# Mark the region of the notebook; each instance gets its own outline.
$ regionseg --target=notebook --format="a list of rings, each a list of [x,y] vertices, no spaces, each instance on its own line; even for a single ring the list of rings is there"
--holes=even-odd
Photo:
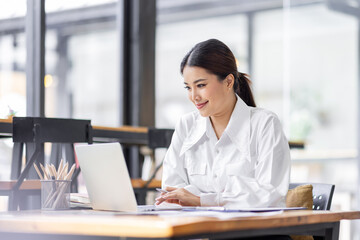
[[[124,211],[150,211],[160,209],[178,209],[181,205],[164,206],[160,207],[153,205],[144,205],[138,206],[136,200],[135,196],[121,146],[119,143],[101,143],[103,144],[75,145],[75,150],[80,166],[93,210]]]

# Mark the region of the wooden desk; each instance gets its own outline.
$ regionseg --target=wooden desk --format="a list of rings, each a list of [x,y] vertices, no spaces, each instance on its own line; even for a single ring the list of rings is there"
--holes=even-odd
[[[12,119],[10,118],[8,118],[4,119],[0,118],[0,122],[7,123],[12,123]]]
[[[323,211],[302,211],[290,211],[271,216],[246,217],[229,220],[220,220],[216,218],[204,217],[178,217],[175,215],[163,217],[159,216],[147,216],[111,215],[111,212],[78,211],[50,212],[8,212],[0,213],[0,239],[88,239],[83,236],[88,236],[92,239],[119,239],[119,237],[140,238],[175,239],[202,238],[206,237],[215,238],[241,237],[250,236],[257,236],[277,234],[320,234],[325,236],[327,240],[333,240],[338,239],[339,231],[339,222],[343,219],[360,219],[360,211],[339,212]],[[105,238],[98,238],[102,236]]]
[[[0,138],[3,137],[11,137],[12,135],[12,119],[0,119]]]
[[[93,140],[96,141],[100,142],[104,141],[107,142],[110,140],[114,140],[124,144],[144,145],[148,145],[149,142],[148,137],[148,128],[144,127],[132,127],[130,126],[116,127],[93,126],[92,125],[92,130]]]

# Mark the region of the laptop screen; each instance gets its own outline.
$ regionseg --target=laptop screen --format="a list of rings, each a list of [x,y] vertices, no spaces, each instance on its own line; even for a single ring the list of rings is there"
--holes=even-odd
[[[135,196],[121,146],[119,143],[103,143],[101,144],[84,145],[84,144],[75,145],[75,150],[85,182],[86,186],[93,209],[98,210],[123,211],[137,211],[137,205]]]

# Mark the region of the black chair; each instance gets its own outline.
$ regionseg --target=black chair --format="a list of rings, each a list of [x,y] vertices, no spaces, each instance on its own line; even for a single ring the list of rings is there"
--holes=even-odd
[[[302,185],[311,184],[313,187],[313,210],[330,210],[332,199],[334,193],[335,185],[331,184],[317,183],[290,183],[289,188],[290,189],[292,189],[298,186]]]
[[[34,195],[38,195],[39,197],[40,191],[39,184],[35,181],[31,182],[37,185],[31,187],[31,190],[22,189],[21,187],[25,179],[38,179],[38,177],[30,176],[30,169],[33,168],[33,163],[43,162],[43,145],[45,142],[58,143],[62,143],[70,145],[69,155],[74,155],[74,152],[72,144],[76,142],[83,142],[92,143],[91,126],[90,120],[63,119],[55,118],[25,117],[13,117],[13,130],[12,134],[14,145],[14,149],[11,170],[11,178],[16,184],[8,184],[3,188],[0,189],[0,195],[5,196],[9,196],[9,204],[8,209],[13,210],[22,209],[20,201],[24,200],[25,196]],[[22,156],[24,145],[26,143],[27,151],[27,158],[26,165],[22,168]],[[75,157],[73,156],[68,159],[70,165],[75,162]],[[76,174],[73,174],[72,185],[76,185]],[[28,151],[28,148],[32,148],[32,151]],[[39,202],[34,205],[39,205]],[[27,207],[22,208],[27,210]]]
[[[292,189],[298,186],[303,185],[311,184],[313,187],[313,204],[312,209],[315,210],[330,210],[335,187],[336,186],[332,184],[316,183],[290,183],[289,188],[290,189]],[[310,233],[310,235],[313,235],[314,240],[322,240],[326,238],[320,235],[323,235],[316,232],[314,232]]]

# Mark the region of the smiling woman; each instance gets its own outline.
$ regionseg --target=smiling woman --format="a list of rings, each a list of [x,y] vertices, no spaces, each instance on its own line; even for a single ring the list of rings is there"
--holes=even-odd
[[[232,74],[227,76],[224,81],[219,81],[217,76],[208,72],[204,68],[193,66],[194,67],[186,66],[183,72],[185,88],[188,90],[188,98],[196,107],[202,117],[211,117],[212,122],[222,119],[224,123],[229,121],[230,115],[234,107],[236,100],[236,94],[228,94],[228,92],[233,91],[232,86],[234,82],[234,78]],[[214,124],[214,128],[217,138],[219,138],[224,130],[225,124]],[[220,129],[216,127],[223,127]]]
[[[235,58],[232,52],[226,45],[219,41],[215,39],[210,39],[210,40],[197,44],[184,58],[181,63],[180,68],[181,73],[184,75],[186,85],[186,79],[185,72],[188,67],[199,67],[209,73],[211,72],[220,82],[230,79],[228,77],[232,78],[234,91],[237,93],[248,106],[256,107],[256,106],[250,87],[250,81],[248,78],[247,74],[242,73],[238,72]]]
[[[223,206],[231,208],[262,207],[284,207],[286,194],[288,190],[290,171],[290,156],[288,143],[283,133],[279,119],[274,113],[256,107],[250,87],[250,81],[245,74],[238,72],[234,56],[230,49],[221,41],[212,39],[199,43],[186,55],[181,63],[181,72],[184,78],[185,88],[188,92],[188,97],[198,110],[182,116],[175,129],[171,144],[165,157],[162,184],[168,192],[164,192],[156,199],[158,204],[165,202],[179,204],[185,206]],[[288,236],[272,236],[265,239],[289,239]]]
[[[177,124],[171,145],[164,160],[163,187],[169,193],[162,193],[157,200],[157,205],[165,201],[184,205],[207,206],[245,207],[256,207],[285,206],[285,196],[288,190],[290,170],[290,159],[289,148],[279,120],[275,114],[269,111],[255,107],[255,103],[250,87],[250,81],[245,74],[238,72],[234,56],[229,48],[219,40],[211,39],[198,44],[184,57],[180,68],[188,94],[189,100],[197,107],[197,111],[184,115]]]

